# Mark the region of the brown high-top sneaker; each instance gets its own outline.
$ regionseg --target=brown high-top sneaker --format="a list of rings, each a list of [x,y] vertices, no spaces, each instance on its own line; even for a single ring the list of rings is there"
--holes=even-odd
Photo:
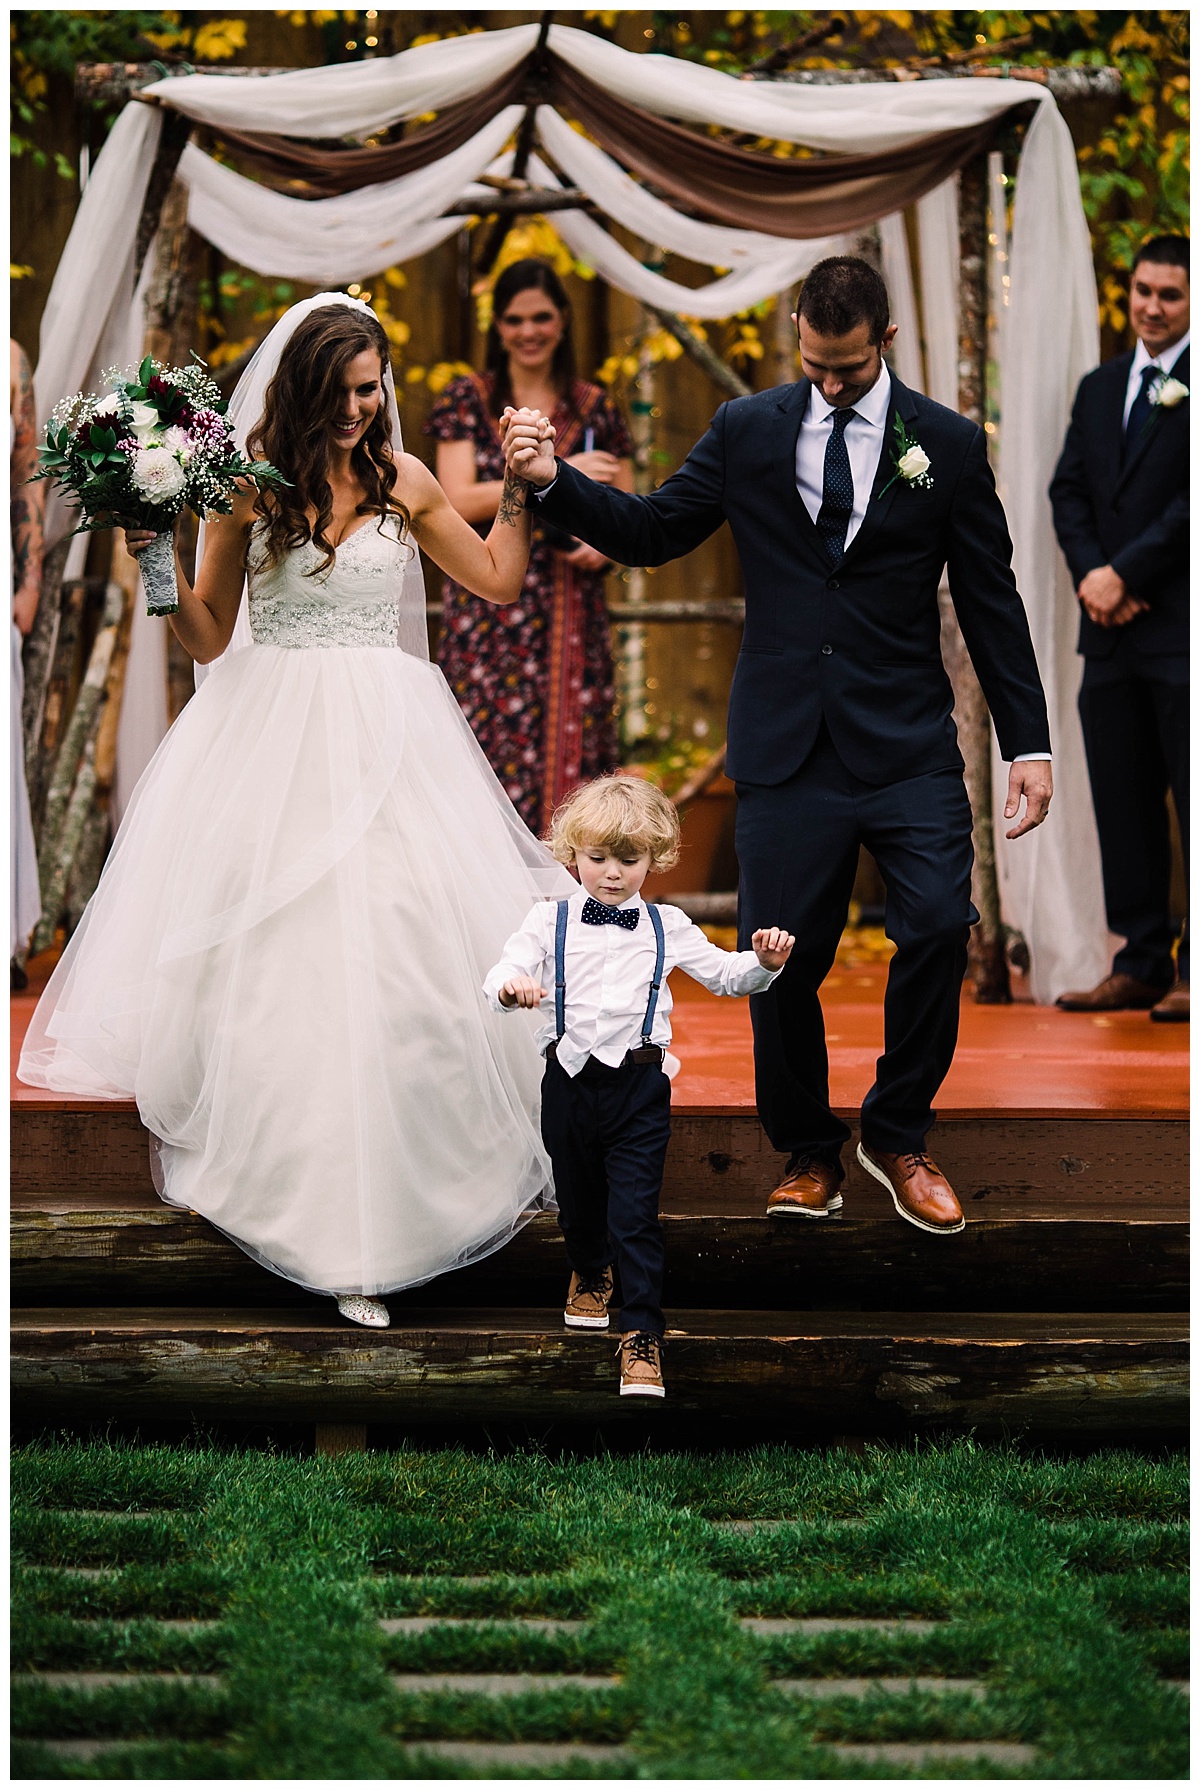
[[[867,1148],[859,1144],[856,1157],[864,1169],[888,1189],[900,1216],[925,1231],[936,1234],[951,1234],[965,1229],[965,1220],[959,1203],[948,1181],[929,1156],[923,1152],[893,1153]]]
[[[635,1395],[663,1398],[665,1394],[661,1363],[661,1339],[651,1332],[639,1331],[623,1333],[617,1352],[620,1359],[620,1396]]]
[[[1150,1010],[1150,1018],[1157,1022],[1187,1023],[1190,1019],[1190,987],[1188,982],[1180,981]]]
[[[577,1273],[572,1273],[564,1309],[564,1322],[568,1327],[586,1329],[607,1329],[609,1325],[609,1305],[613,1290],[613,1277],[611,1268],[606,1268],[598,1274],[581,1276]]]

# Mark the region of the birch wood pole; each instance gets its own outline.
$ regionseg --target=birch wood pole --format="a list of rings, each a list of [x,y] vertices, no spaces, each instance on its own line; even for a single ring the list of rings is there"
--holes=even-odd
[[[1000,1004],[1012,1001],[1000,905],[994,838],[991,718],[946,591],[940,592],[942,649],[955,696],[955,717],[972,814],[974,853],[972,897],[980,916],[969,942],[969,967],[977,1003]],[[985,423],[988,327],[988,169],[986,156],[976,157],[961,170],[959,185],[960,253],[960,312],[959,411],[981,426]]]
[[[117,638],[126,603],[126,595],[119,584],[109,583],[100,629],[93,644],[88,667],[55,763],[47,798],[39,848],[39,872],[43,911],[30,948],[31,956],[47,948],[53,939],[63,909],[68,882],[95,792],[95,745]]]

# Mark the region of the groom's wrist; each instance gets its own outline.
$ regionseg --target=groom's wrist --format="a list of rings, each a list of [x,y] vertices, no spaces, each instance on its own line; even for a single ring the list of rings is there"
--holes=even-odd
[[[558,481],[558,462],[556,458],[554,473],[549,482],[542,486],[538,486],[530,483],[530,490],[535,500],[539,501],[554,488]]]

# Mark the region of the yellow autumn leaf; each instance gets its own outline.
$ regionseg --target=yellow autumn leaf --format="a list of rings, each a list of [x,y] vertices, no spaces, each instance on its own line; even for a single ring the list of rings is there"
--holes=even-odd
[[[196,31],[193,47],[194,56],[201,61],[214,61],[230,58],[246,46],[247,28],[245,20],[229,18],[202,25]]]
[[[412,384],[419,384],[426,378],[427,370],[424,366],[412,366],[407,371],[405,377],[407,383]]]
[[[389,340],[394,346],[401,347],[405,346],[411,338],[411,330],[409,325],[402,320],[394,319],[389,319],[384,321],[383,327]]]
[[[31,265],[25,264],[18,264],[10,262],[10,279],[17,280],[32,277],[35,271]]]
[[[385,270],[384,277],[386,284],[395,289],[399,289],[407,286],[407,277],[399,267],[393,266]]]

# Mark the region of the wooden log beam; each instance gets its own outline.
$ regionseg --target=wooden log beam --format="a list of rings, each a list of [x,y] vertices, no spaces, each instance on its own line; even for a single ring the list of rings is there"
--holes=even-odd
[[[973,1217],[951,1253],[940,1249],[876,1201],[872,1210],[853,1196],[847,1215],[829,1224],[798,1226],[753,1211],[732,1215],[664,1212],[668,1305],[695,1308],[879,1308],[911,1310],[1076,1310],[1101,1305],[1108,1311],[1187,1310],[1189,1223],[1186,1213],[1127,1215],[1113,1203],[1074,1207],[1059,1216]],[[14,1204],[10,1221],[10,1291],[16,1305],[168,1305],[204,1301],[219,1306],[324,1306],[258,1265],[199,1216],[157,1203],[110,1208],[49,1198]],[[540,1215],[523,1228],[500,1254],[387,1301],[394,1314],[408,1308],[481,1306],[552,1307],[561,1293],[565,1269],[561,1234],[554,1216]]]
[[[373,1421],[647,1420],[637,1401],[617,1398],[610,1337],[562,1331],[560,1313],[409,1311],[387,1332],[345,1326],[329,1303],[329,1315],[286,1311],[27,1309],[16,1314],[10,1333],[14,1407],[49,1421],[73,1415],[241,1416],[351,1424]],[[1186,1431],[1188,1408],[1188,1324],[1181,1314],[1021,1314],[675,1311],[665,1343],[672,1412],[680,1416],[729,1416],[794,1424],[798,1434],[822,1424],[867,1433],[962,1429],[995,1435],[1016,1426],[1043,1434]]]
[[[446,206],[443,215],[449,216],[510,218],[514,216],[580,209],[595,213],[597,208],[584,192],[577,188],[540,188],[528,187],[522,191],[503,191],[494,193],[486,200],[463,199]]]
[[[1088,1215],[1115,1206],[1133,1216],[1188,1212],[1189,1129],[1185,1118],[1015,1114],[951,1116],[941,1114],[935,1133],[936,1157],[958,1191],[970,1218]],[[131,1198],[156,1204],[150,1168],[149,1137],[132,1102],[78,1100],[68,1109],[61,1101],[24,1091],[11,1114],[10,1175],[13,1198],[54,1196],[76,1203],[122,1205]],[[662,1193],[662,1211],[690,1215],[759,1215],[778,1179],[782,1158],[772,1149],[753,1110],[674,1113]],[[854,1109],[838,1109],[851,1132],[844,1192],[848,1211],[855,1216],[888,1210],[885,1193],[858,1165],[852,1149],[859,1136],[859,1115]]]

